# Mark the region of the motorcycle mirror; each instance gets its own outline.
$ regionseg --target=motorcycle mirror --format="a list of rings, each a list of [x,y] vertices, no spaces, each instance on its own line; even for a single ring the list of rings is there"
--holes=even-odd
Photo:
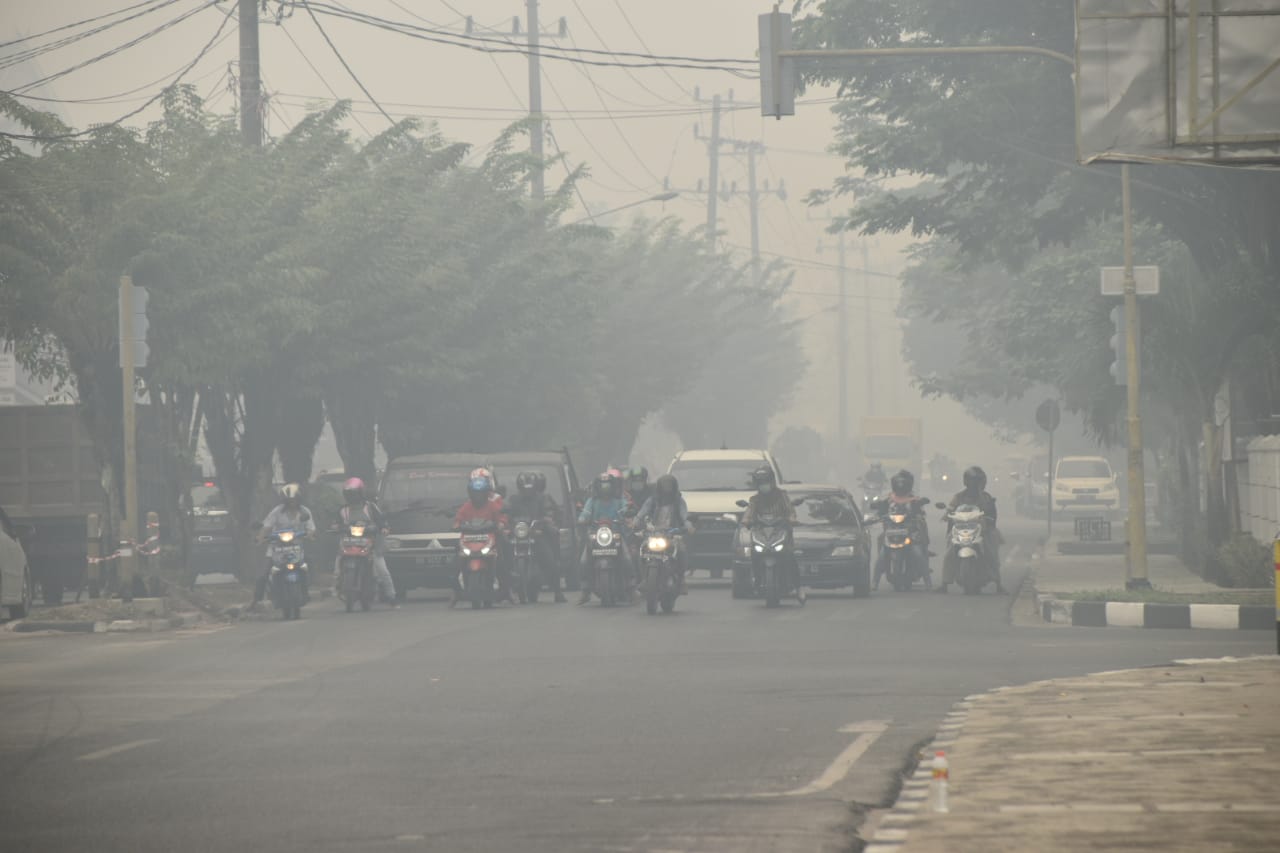
[[[937,502],[935,505],[936,509],[943,510],[947,509],[947,505],[941,502]]]
[[[740,500],[735,501],[735,505],[742,508],[746,508],[749,506],[749,502],[745,500]]]

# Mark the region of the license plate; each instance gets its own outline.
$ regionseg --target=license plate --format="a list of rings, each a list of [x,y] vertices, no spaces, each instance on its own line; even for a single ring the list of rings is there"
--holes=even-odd
[[[619,552],[617,548],[611,548],[609,549],[594,549],[592,552],[593,556],[597,557],[612,556],[617,556]]]
[[[1090,503],[1095,502],[1098,498],[1094,495],[1085,494],[1083,495],[1077,495],[1076,498],[1077,502],[1084,503]]]
[[[296,582],[299,580],[297,572],[289,572],[286,576],[287,582]]]

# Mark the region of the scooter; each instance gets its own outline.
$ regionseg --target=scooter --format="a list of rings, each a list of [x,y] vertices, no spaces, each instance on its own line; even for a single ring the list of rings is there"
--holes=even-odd
[[[339,566],[340,576],[338,590],[348,612],[352,612],[358,601],[363,611],[370,611],[374,600],[376,584],[373,569],[374,531],[368,522],[360,520],[342,524],[340,543],[341,558]]]
[[[471,604],[472,609],[492,608],[496,597],[498,546],[498,528],[495,522],[482,519],[474,519],[462,523],[458,548],[463,595]]]
[[[281,610],[283,620],[295,620],[300,618],[300,612],[305,603],[305,589],[308,569],[301,540],[303,534],[291,529],[281,529],[272,533],[269,540],[271,544],[271,568],[269,576],[269,589],[273,606]]]
[[[680,529],[659,530],[648,524],[641,541],[640,558],[648,614],[655,615],[660,607],[663,613],[672,613],[679,593],[678,565],[677,561],[679,544],[676,537],[681,533]]]
[[[589,569],[593,572],[594,590],[604,607],[630,603],[632,586],[623,551],[625,533],[619,524],[611,521],[600,521],[595,523],[588,544],[590,562]]]
[[[949,510],[946,504],[938,503],[936,507],[947,512],[944,518],[950,525],[948,536],[948,549],[944,559],[955,568],[952,576],[967,595],[978,595],[986,585],[994,580],[990,571],[990,556],[987,550],[985,537],[986,517],[979,507],[968,504],[961,504]]]

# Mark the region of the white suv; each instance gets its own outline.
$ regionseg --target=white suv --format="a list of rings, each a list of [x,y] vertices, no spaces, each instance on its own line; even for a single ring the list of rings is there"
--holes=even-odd
[[[767,450],[738,450],[722,449],[718,450],[688,450],[677,453],[667,472],[676,477],[696,529],[687,542],[690,568],[708,569],[714,578],[722,577],[725,570],[731,567],[734,535],[742,511],[736,501],[747,499],[753,494],[752,473],[763,466],[772,468],[780,485],[784,481],[776,462]]]
[[[1052,494],[1053,511],[1084,515],[1109,515],[1119,510],[1120,496],[1115,474],[1106,458],[1095,456],[1067,456],[1057,461]]]

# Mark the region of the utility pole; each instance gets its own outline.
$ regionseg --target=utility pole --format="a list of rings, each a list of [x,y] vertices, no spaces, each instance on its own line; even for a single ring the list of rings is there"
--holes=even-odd
[[[120,559],[119,581],[121,598],[126,601],[132,601],[134,579],[137,573],[138,559],[136,542],[139,534],[137,484],[135,392],[134,385],[135,363],[133,286],[131,276],[121,276],[119,293],[120,361],[122,377],[123,437],[124,517],[119,526],[121,543],[119,547]]]
[[[720,95],[716,94],[712,100],[712,116],[711,135],[708,140],[708,150],[709,162],[707,221],[706,236],[710,253],[714,253],[717,229],[717,194],[719,187],[719,155],[721,142],[720,135],[721,103]]]
[[[868,241],[864,238],[861,245],[862,259],[862,280],[864,339],[864,368],[865,410],[867,415],[874,415],[876,409],[875,398],[873,360],[874,336],[872,312],[870,261],[870,250]]]
[[[750,210],[750,237],[752,272],[753,282],[758,285],[761,278],[761,267],[759,237],[759,203],[760,195],[757,185],[756,158],[757,152],[762,146],[756,143],[747,146],[748,164],[748,198]]]
[[[1121,167],[1124,265],[1124,280],[1123,284],[1126,330],[1128,461],[1128,531],[1129,569],[1126,585],[1128,589],[1149,589],[1146,543],[1145,485],[1140,400],[1140,382],[1139,345],[1140,323],[1134,268],[1129,164],[1124,162]]]
[[[842,477],[844,460],[849,446],[849,407],[848,398],[849,376],[849,337],[847,275],[846,229],[842,227],[836,232],[837,246],[837,278],[838,292],[836,330],[837,349],[836,364],[837,371],[836,386],[836,450],[833,457],[840,461]],[[827,222],[839,222],[838,217],[826,217]],[[817,249],[821,253],[823,247],[820,241]],[[809,219],[823,219],[810,216]]]
[[[534,164],[531,180],[532,198],[536,205],[545,201],[545,190],[543,168],[545,160],[544,151],[539,40],[540,35],[537,0],[526,0],[529,83],[529,113],[532,124],[531,129],[530,149]]]
[[[240,76],[239,80],[241,129],[244,143],[249,147],[256,148],[262,145],[263,135],[258,12],[258,0],[238,0],[240,56]]]

